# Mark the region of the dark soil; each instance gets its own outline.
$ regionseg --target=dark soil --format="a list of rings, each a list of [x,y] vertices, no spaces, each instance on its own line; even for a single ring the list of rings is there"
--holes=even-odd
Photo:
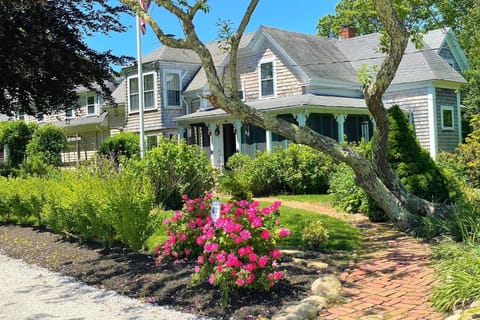
[[[342,254],[336,256],[316,254],[311,256],[328,263],[329,267],[322,271],[307,267],[287,255],[282,258],[280,269],[287,272],[287,278],[279,282],[270,292],[240,291],[229,308],[221,308],[219,290],[207,283],[193,288],[188,287],[193,269],[193,264],[168,265],[159,267],[155,266],[155,255],[147,252],[133,252],[124,248],[106,250],[92,244],[83,244],[65,239],[48,231],[30,227],[23,227],[12,225],[0,225],[0,253],[26,261],[75,278],[87,284],[160,305],[167,305],[179,310],[221,319],[256,319],[269,318],[284,306],[298,302],[309,295],[311,283],[323,272],[338,273],[347,262]]]

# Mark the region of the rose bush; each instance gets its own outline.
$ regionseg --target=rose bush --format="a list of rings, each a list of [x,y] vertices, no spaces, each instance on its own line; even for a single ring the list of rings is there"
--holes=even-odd
[[[228,303],[231,296],[237,289],[242,288],[268,290],[277,282],[284,277],[284,272],[278,270],[281,253],[276,247],[276,243],[279,238],[290,236],[290,230],[281,226],[279,218],[279,201],[268,207],[260,208],[258,201],[250,202],[244,200],[226,203],[221,205],[220,217],[214,222],[210,214],[212,205],[210,193],[203,198],[191,199],[183,195],[184,205],[182,211],[176,211],[172,218],[166,219],[168,238],[164,243],[157,247],[158,258],[156,263],[163,263],[169,261],[176,263],[189,259],[195,259],[196,263],[194,269],[195,273],[192,278],[192,286],[207,280],[211,284],[220,287],[224,304]]]

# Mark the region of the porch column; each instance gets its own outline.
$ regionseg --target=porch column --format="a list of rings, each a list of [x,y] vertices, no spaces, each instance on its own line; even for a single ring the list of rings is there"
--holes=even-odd
[[[185,131],[185,126],[183,125],[178,125],[177,123],[178,136],[177,134],[178,143],[180,143],[183,137],[183,135]]]
[[[344,126],[345,120],[347,116],[342,114],[336,114],[334,116],[337,122],[338,137],[338,141],[340,142],[344,142]]]
[[[233,124],[235,131],[235,141],[236,151],[240,153],[241,151],[241,136],[242,122],[239,120],[235,120],[233,123]]]
[[[219,124],[215,123],[208,123],[208,127],[210,131],[210,145],[211,157],[210,157],[212,165],[216,168],[220,168],[223,167],[223,126]]]
[[[272,132],[270,130],[266,130],[266,148],[267,152],[273,152],[273,147]]]
[[[306,122],[308,118],[309,114],[308,110],[303,112],[297,113],[298,114],[293,114],[297,122],[300,127],[304,127],[306,126]]]

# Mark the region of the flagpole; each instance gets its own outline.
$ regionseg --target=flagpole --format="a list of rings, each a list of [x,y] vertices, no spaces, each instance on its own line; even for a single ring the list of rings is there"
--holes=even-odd
[[[137,57],[138,79],[139,103],[139,111],[140,133],[139,131],[140,137],[140,157],[143,158],[145,157],[145,146],[144,123],[144,83],[142,65],[142,61],[141,38],[142,34],[141,29],[141,18],[136,14],[137,36]]]

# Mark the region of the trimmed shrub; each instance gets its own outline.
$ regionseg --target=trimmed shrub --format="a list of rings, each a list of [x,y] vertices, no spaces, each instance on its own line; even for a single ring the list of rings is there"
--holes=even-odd
[[[318,251],[327,244],[329,237],[328,230],[326,229],[321,221],[316,221],[311,223],[303,230],[302,235],[302,244],[305,249],[310,250]]]
[[[143,168],[143,173],[150,179],[155,197],[155,203],[162,206],[167,209],[179,209],[182,205],[181,195],[188,194],[194,197],[198,197],[206,193],[212,189],[214,184],[213,174],[213,170],[208,160],[205,155],[197,146],[188,146],[184,140],[178,144],[164,138],[158,146],[147,153],[146,158],[141,160],[138,165]]]
[[[140,151],[140,139],[138,134],[131,132],[124,132],[108,137],[102,144],[100,148],[100,153],[105,156],[113,160],[118,164],[120,158],[125,157],[128,159],[138,156]]]
[[[38,126],[33,123],[28,125],[22,120],[14,121],[0,122],[0,146],[7,146],[8,150],[8,158],[7,165],[12,168],[19,168],[20,165],[24,160],[26,156],[26,151],[27,145]]]

